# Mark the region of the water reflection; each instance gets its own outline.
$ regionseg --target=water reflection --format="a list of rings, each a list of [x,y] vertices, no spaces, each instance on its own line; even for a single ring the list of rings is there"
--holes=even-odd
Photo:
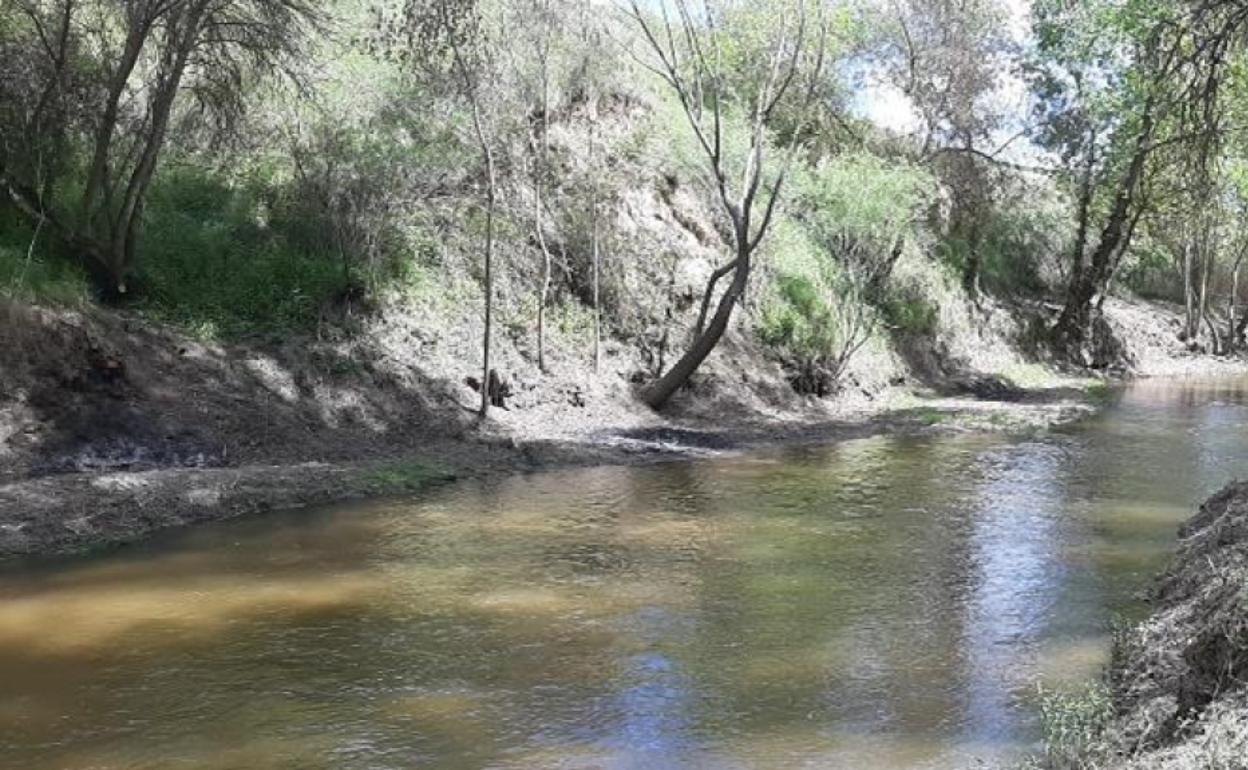
[[[1063,472],[1064,448],[1060,443],[1027,442],[985,453],[978,461],[986,477],[975,487],[971,531],[971,563],[975,565],[973,586],[966,601],[965,649],[967,689],[965,736],[978,744],[1010,743],[1020,732],[1014,693],[1027,682],[1032,666],[1019,666],[1020,657],[1029,656],[1045,633],[1066,569],[1062,556],[1063,485],[1067,474]]]
[[[1142,383],[1121,394],[1113,409],[1077,428],[1035,440],[999,436],[881,437],[741,458],[647,468],[598,468],[458,485],[421,501],[374,503],[237,522],[169,536],[109,556],[11,567],[0,575],[0,767],[213,768],[947,768],[1008,763],[1035,738],[1033,682],[1083,680],[1100,665],[1112,616],[1140,611],[1134,596],[1165,559],[1175,526],[1196,501],[1243,467],[1248,403],[1242,383]]]

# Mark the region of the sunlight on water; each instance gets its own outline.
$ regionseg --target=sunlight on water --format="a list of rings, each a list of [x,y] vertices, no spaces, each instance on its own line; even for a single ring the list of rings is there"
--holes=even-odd
[[[1248,455],[1248,397],[1241,383],[1143,382],[1124,392],[1112,408],[1078,427],[1037,438],[973,435],[881,437],[718,460],[638,468],[591,468],[461,484],[413,501],[384,501],[207,526],[97,557],[15,565],[0,573],[0,767],[43,768],[950,768],[1005,766],[1034,744],[1036,685],[1077,686],[1097,676],[1114,621],[1141,613],[1140,593],[1168,558],[1176,526],[1202,497],[1242,470]]]

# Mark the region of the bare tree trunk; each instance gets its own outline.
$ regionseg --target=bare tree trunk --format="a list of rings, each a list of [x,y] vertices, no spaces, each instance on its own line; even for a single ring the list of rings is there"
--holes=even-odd
[[[133,259],[143,205],[166,134],[174,100],[196,41],[208,2],[200,0],[190,5],[172,6],[149,12],[131,11],[121,58],[109,84],[104,111],[95,136],[92,161],[82,201],[82,224],[88,237],[101,241],[104,267],[118,293],[126,293],[125,275]],[[110,178],[109,160],[120,114],[120,102],[143,49],[158,20],[163,17],[171,39],[151,99],[148,118],[149,123],[135,167],[126,183],[120,205],[114,210],[114,180]]]
[[[539,370],[545,373],[547,369],[545,359],[545,319],[551,281],[552,259],[543,231],[542,190],[547,172],[548,157],[549,99],[549,32],[544,32],[536,50],[539,58],[541,97],[540,101],[541,117],[537,164],[535,178],[535,224],[537,239],[543,260],[537,311],[537,354]],[[541,9],[544,15],[548,8],[544,3]]]
[[[486,208],[486,227],[483,258],[484,274],[484,325],[482,343],[481,399],[478,414],[484,420],[488,415],[491,404],[491,350],[493,302],[493,257],[494,223],[496,200],[496,174],[494,152],[485,130],[480,103],[474,90],[470,89],[470,97],[474,129],[487,173]]]
[[[129,29],[123,53],[109,87],[107,100],[94,140],[93,158],[84,192],[82,207],[83,224],[89,227],[96,217],[96,207],[99,198],[104,197],[106,208],[108,204],[108,160],[118,119],[121,99],[128,81],[136,65],[150,26],[135,24]]]
[[[587,106],[589,117],[588,151],[590,172],[593,176],[590,189],[591,267],[591,282],[593,329],[593,370],[596,375],[600,372],[602,351],[601,274],[601,234],[600,229],[601,175],[599,171],[598,140],[600,96],[590,77],[585,80],[589,84]],[[583,18],[584,42],[589,50],[594,50],[599,42],[598,26],[592,19],[596,9],[594,0],[585,0],[581,6],[582,13],[588,15]]]
[[[1195,314],[1195,306],[1192,276],[1192,245],[1186,238],[1183,245],[1183,271],[1185,311],[1184,326],[1184,340],[1191,341],[1195,334],[1194,326]]]
[[[735,258],[727,265],[716,270],[708,284],[694,340],[683,356],[642,394],[650,407],[659,409],[686,382],[718,344],[727,329],[734,308],[744,295],[751,271],[751,257],[768,230],[783,183],[802,131],[794,130],[786,156],[767,196],[757,228],[750,225],[763,177],[763,156],[768,119],[798,76],[806,48],[807,20],[801,5],[795,31],[785,21],[766,67],[766,75],[757,92],[750,134],[750,148],[741,174],[740,189],[731,193],[724,162],[722,101],[719,91],[721,58],[705,50],[699,38],[706,29],[714,30],[718,21],[709,3],[694,11],[685,0],[676,2],[682,34],[676,33],[666,12],[662,16],[662,29],[652,27],[637,0],[630,0],[631,14],[659,63],[652,68],[670,84],[705,155],[720,198],[733,227]],[[819,12],[818,45],[803,103],[808,106],[815,100],[815,88],[823,68],[827,36],[826,18]],[[733,278],[705,329],[701,328],[715,283],[731,271]],[[676,40],[685,40],[692,73],[686,70]]]
[[[1210,278],[1214,252],[1211,244],[1205,238],[1201,279],[1199,288],[1198,307],[1198,317],[1206,322],[1213,336],[1213,342],[1216,348],[1218,341],[1217,335],[1208,319],[1208,299]]]
[[[543,265],[538,295],[537,320],[537,356],[539,370],[545,373],[547,369],[544,352],[545,348],[545,323],[546,309],[551,281],[552,262],[551,255],[544,237],[542,219],[543,212],[542,193],[542,183],[539,179],[535,184],[535,210],[534,215],[536,236],[543,259]]]
[[[152,101],[149,132],[139,161],[127,185],[121,206],[113,226],[113,233],[109,249],[110,269],[120,294],[126,293],[125,275],[133,261],[145,196],[155,170],[157,160],[165,139],[173,104],[197,36],[202,18],[208,4],[207,0],[202,0],[189,8],[183,27],[179,30],[165,75]]]
[[[489,386],[491,369],[491,346],[493,314],[493,254],[494,220],[496,201],[496,186],[493,153],[488,147],[485,151],[489,179],[488,184],[486,216],[486,228],[484,252],[484,324],[482,346],[482,398],[479,413],[481,418],[487,417],[490,404]]]
[[[685,383],[717,345],[727,329],[733,310],[743,294],[746,287],[751,269],[750,253],[747,239],[738,226],[737,243],[737,257],[734,261],[735,268],[732,281],[719,300],[716,310],[705,329],[699,332],[687,351],[675,364],[644,392],[643,397],[647,404],[653,408],[659,408]]]
[[[1241,248],[1235,260],[1232,270],[1232,285],[1228,301],[1228,350],[1233,350],[1239,346],[1238,331],[1238,309],[1240,268],[1246,252]]]
[[[704,292],[694,333],[696,337],[703,333],[706,320],[716,287],[719,281],[738,267],[740,260],[734,260],[714,270],[708,279]]]
[[[600,274],[601,269],[599,207],[599,179],[595,176],[591,192],[591,253],[593,325],[593,366],[595,374],[599,373],[601,365],[601,315]],[[596,145],[596,114],[594,118],[595,124],[591,126],[590,145],[591,169],[595,169],[594,156]]]

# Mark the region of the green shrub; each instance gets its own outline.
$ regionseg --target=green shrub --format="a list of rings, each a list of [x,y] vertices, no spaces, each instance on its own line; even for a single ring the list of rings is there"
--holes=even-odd
[[[891,162],[862,151],[827,161],[799,176],[791,214],[776,220],[767,248],[776,266],[772,288],[764,305],[759,331],[760,338],[779,353],[796,391],[826,395],[852,358],[874,334],[878,314],[875,306],[900,253],[903,243],[916,237],[917,217],[932,188],[930,176],[909,165]]]
[[[1175,267],[1168,252],[1154,240],[1146,237],[1136,239],[1136,244],[1127,252],[1122,269],[1123,283],[1132,291],[1141,297],[1179,302],[1183,301],[1182,282],[1175,280]]]
[[[915,166],[886,160],[866,152],[858,152],[823,162],[797,179],[796,204],[799,218],[807,224],[813,238],[835,257],[843,260],[853,258],[874,263],[888,258],[899,239],[915,239],[922,208],[929,203],[935,189],[933,177]]]
[[[906,336],[930,336],[935,333],[939,317],[939,308],[924,294],[919,286],[911,283],[905,283],[898,286],[891,286],[885,293],[880,303],[880,310],[888,326],[896,333]]]
[[[948,229],[936,244],[935,253],[941,263],[951,268],[960,276],[965,276],[972,257],[970,235],[975,236],[975,255],[979,260],[978,285],[988,293],[1006,296],[1034,296],[1045,293],[1051,284],[1064,283],[1062,262],[1068,260],[1074,236],[1071,212],[1073,203],[1051,179],[1008,175],[999,171],[984,179],[986,198],[973,203],[974,211],[959,213],[955,207]]]
[[[435,464],[400,461],[376,467],[365,473],[362,480],[371,491],[377,494],[395,495],[416,493],[435,485],[449,482],[458,478],[454,472]]]
[[[1075,770],[1089,765],[1090,755],[1105,725],[1112,716],[1112,702],[1108,689],[1104,684],[1099,683],[1083,689],[1071,691],[1039,690],[1041,727],[1043,731],[1043,749],[1042,766],[1051,770]]]
[[[864,286],[853,274],[819,250],[803,228],[789,219],[778,220],[772,249],[779,265],[763,304],[758,334],[763,343],[773,348],[788,371],[790,383],[798,392],[824,396],[832,392],[839,377],[854,355],[874,334],[875,312],[864,298]]]
[[[835,317],[829,303],[809,277],[796,274],[783,274],[777,280],[779,301],[768,305],[764,312],[760,330],[761,339],[771,346],[784,348],[793,355],[811,362],[833,357],[840,336]]]
[[[28,301],[57,305],[76,305],[90,297],[89,285],[83,270],[52,244],[51,233],[44,229],[35,240],[35,229],[15,211],[0,206],[0,294]]]
[[[354,278],[339,255],[292,243],[292,237],[267,225],[266,208],[252,192],[194,168],[180,168],[161,175],[155,183],[147,205],[146,224],[137,264],[140,301],[144,310],[199,330],[231,336],[265,330],[277,331],[314,325],[326,302],[348,289]]]

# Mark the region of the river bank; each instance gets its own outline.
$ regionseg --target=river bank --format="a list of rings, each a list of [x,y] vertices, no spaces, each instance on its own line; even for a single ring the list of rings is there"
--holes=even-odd
[[[603,431],[560,439],[545,438],[527,441],[486,433],[455,440],[436,440],[420,450],[387,459],[358,462],[312,462],[284,465],[256,464],[225,468],[172,468],[86,472],[38,477],[0,486],[0,558],[37,554],[69,553],[132,542],[158,530],[264,512],[377,496],[411,495],[438,484],[464,479],[585,465],[640,464],[739,453],[767,446],[826,443],[874,435],[969,431],[1037,431],[1076,420],[1094,411],[1103,391],[1069,386],[1025,392],[1015,401],[928,397],[898,391],[874,409],[861,409],[841,420],[810,424],[766,422],[714,430],[701,423],[670,423],[653,427]]]
[[[1108,722],[1093,729],[1086,743],[1067,754],[1052,757],[1046,767],[1117,770],[1237,770],[1248,766],[1248,585],[1248,483],[1233,482],[1207,500],[1181,530],[1177,555],[1152,592],[1152,615],[1117,637],[1106,676],[1111,710]]]
[[[206,768],[327,768],[357,770],[407,766],[524,768],[685,766],[787,770],[795,766],[884,770],[1014,768],[1035,746],[1041,716],[1037,688],[1079,688],[1099,677],[1115,616],[1141,617],[1139,593],[1167,563],[1179,524],[1248,459],[1248,379],[1139,380],[1114,389],[1107,406],[1068,429],[1021,434],[943,431],[723,454],[692,461],[586,467],[470,478],[413,495],[330,504],[166,531],[129,546],[85,557],[0,564],[0,674],[9,697],[0,712],[0,765],[19,767],[132,767],[174,756]],[[398,482],[402,468],[373,480]]]
[[[516,352],[503,349],[514,391],[508,406],[480,425],[471,411],[475,395],[461,378],[472,340],[421,344],[412,317],[380,318],[369,333],[344,340],[289,340],[261,345],[208,343],[131,315],[101,310],[70,312],[8,304],[0,335],[0,514],[0,557],[72,552],[130,542],[161,529],[273,510],[365,497],[409,494],[448,480],[580,465],[645,463],[743,451],[776,444],[823,443],[876,434],[957,431],[1030,432],[1077,420],[1095,410],[1111,381],[1131,376],[1241,372],[1242,362],[1215,359],[1187,350],[1173,338],[1174,314],[1168,309],[1113,300],[1108,311],[1122,350],[1120,365],[1097,372],[1064,372],[1026,359],[1006,344],[1005,330],[1018,326],[1003,311],[988,309],[978,332],[962,332],[914,362],[864,360],[832,398],[801,397],[788,387],[782,370],[742,334],[735,334],[709,365],[707,374],[662,414],[649,411],[636,397],[638,363],[621,344],[609,344],[603,372],[557,358],[552,373],[534,373]]]

